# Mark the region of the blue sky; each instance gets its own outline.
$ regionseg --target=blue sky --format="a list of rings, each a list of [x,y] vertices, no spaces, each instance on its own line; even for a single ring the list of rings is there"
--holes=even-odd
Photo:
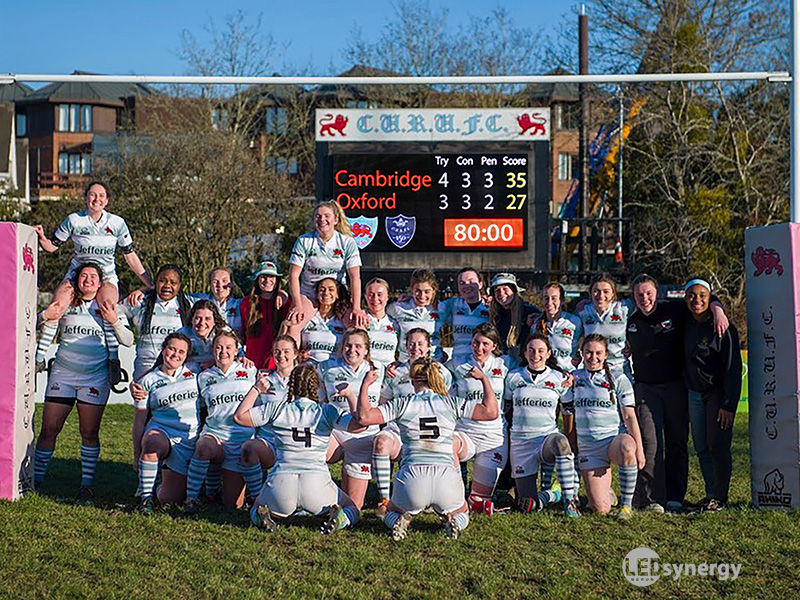
[[[360,1],[350,0],[255,1],[224,3],[201,0],[192,1],[148,0],[129,2],[109,0],[103,2],[34,0],[29,2],[9,1],[3,10],[5,26],[0,37],[0,73],[69,73],[76,69],[107,74],[184,74],[187,68],[176,55],[181,30],[190,30],[202,43],[204,36],[203,27],[211,18],[221,25],[227,15],[240,9],[252,17],[263,14],[263,32],[271,34],[278,45],[287,48],[280,64],[275,65],[275,70],[285,73],[296,67],[313,66],[308,74],[332,74],[330,69],[343,70],[349,67],[341,53],[355,26],[359,27],[367,39],[374,40],[387,20],[394,14],[393,3],[387,0]],[[478,0],[430,0],[431,9],[449,8],[449,22],[455,26],[468,20],[469,16],[486,16],[493,7],[500,6],[506,8],[518,24],[536,30],[541,27],[545,33],[553,32],[563,17],[572,20],[571,4],[539,0],[507,0],[495,3]]]

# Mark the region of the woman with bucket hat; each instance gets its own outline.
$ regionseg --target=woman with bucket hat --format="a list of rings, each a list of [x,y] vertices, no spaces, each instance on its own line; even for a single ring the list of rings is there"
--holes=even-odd
[[[289,310],[291,301],[280,302],[281,288],[281,274],[273,261],[263,261],[258,266],[253,276],[253,285],[249,294],[241,300],[240,311],[244,343],[246,348],[245,355],[254,362],[257,369],[276,367],[272,358],[272,344]]]
[[[492,298],[490,309],[490,321],[497,329],[500,334],[503,352],[515,361],[519,361],[522,354],[522,347],[527,337],[527,332],[529,328],[527,324],[529,316],[536,316],[541,313],[539,308],[525,301],[521,295],[526,289],[520,287],[514,274],[503,272],[495,275],[491,280],[490,291]]]

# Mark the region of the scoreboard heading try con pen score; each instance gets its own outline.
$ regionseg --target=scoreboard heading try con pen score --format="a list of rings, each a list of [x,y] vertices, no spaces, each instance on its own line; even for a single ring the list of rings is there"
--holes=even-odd
[[[338,154],[333,157],[333,196],[344,210],[351,224],[354,238],[362,250],[390,252],[404,251],[427,252],[503,250],[508,251],[525,250],[527,245],[527,220],[529,196],[529,158],[527,154]]]

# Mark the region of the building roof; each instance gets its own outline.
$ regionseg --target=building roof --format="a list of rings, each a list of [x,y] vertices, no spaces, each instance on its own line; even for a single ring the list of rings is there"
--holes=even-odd
[[[0,85],[0,102],[14,102],[24,98],[32,92],[32,88],[22,83],[14,82],[12,84]]]
[[[374,88],[374,86],[342,85],[336,85],[326,84],[317,87],[314,91],[315,94],[323,96],[328,95],[350,95],[360,97],[367,97],[369,94],[369,88]],[[337,75],[337,77],[397,77],[402,75],[399,73],[385,70],[363,65],[356,64],[349,69]]]
[[[27,102],[82,100],[80,101],[101,100],[119,100],[131,97],[155,95],[159,93],[153,88],[145,84],[131,83],[63,82],[56,82],[43,87],[27,95],[24,99]],[[75,70],[73,75],[91,75],[95,73]]]
[[[546,104],[550,104],[554,102],[578,102],[580,97],[578,83],[571,83],[559,82],[557,83],[538,83],[528,84],[520,93],[521,96],[529,100],[534,100]],[[587,84],[587,92],[590,97],[606,97],[608,94],[594,84]],[[547,73],[549,75],[572,75],[573,73],[561,68],[559,68]]]

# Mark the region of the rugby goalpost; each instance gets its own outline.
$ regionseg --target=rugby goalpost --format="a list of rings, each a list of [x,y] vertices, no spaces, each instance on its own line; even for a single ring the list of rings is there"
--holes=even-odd
[[[753,506],[764,508],[800,508],[800,412],[798,388],[800,381],[800,286],[796,280],[800,269],[800,149],[800,75],[800,28],[800,0],[792,0],[791,14],[792,46],[791,72],[774,71],[641,74],[608,74],[504,76],[357,77],[233,77],[118,75],[0,74],[0,84],[69,82],[230,85],[357,85],[361,86],[438,85],[484,85],[554,83],[624,84],[629,83],[737,81],[764,81],[790,84],[790,223],[749,229],[745,232],[745,266],[748,307],[749,422],[751,453],[751,494]],[[0,347],[0,430],[0,498],[17,499],[31,487],[32,477],[36,291],[37,239],[31,227],[15,223],[0,223],[0,260],[6,275],[0,279],[0,296],[12,300],[3,330],[14,342]]]

